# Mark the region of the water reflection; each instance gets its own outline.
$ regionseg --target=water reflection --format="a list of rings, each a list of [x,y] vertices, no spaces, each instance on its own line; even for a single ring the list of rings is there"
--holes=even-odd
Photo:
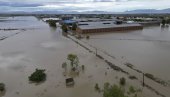
[[[170,60],[167,59],[170,57],[170,31],[168,26],[166,27],[157,26],[154,26],[150,27],[143,27],[145,28],[141,31],[132,31],[125,33],[116,32],[110,33],[104,34],[106,33],[100,34],[92,34],[90,40],[86,41],[87,42],[92,45],[101,49],[111,54],[111,55],[119,57],[120,56],[125,56],[131,63],[135,64],[135,66],[141,70],[145,71],[158,76],[159,77],[163,79],[168,80],[170,79],[170,76],[168,75],[169,69],[168,69],[170,61]]]
[[[51,33],[52,32],[56,32],[57,28],[58,27],[53,27],[49,26],[50,28]]]
[[[7,91],[3,91],[1,92],[0,90],[0,97],[1,97],[5,96],[6,92]]]

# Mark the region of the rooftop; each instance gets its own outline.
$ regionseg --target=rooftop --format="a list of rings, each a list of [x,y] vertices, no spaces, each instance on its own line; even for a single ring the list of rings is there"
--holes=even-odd
[[[58,18],[43,18],[42,20],[44,21],[53,20],[61,20]]]
[[[76,23],[76,21],[72,20],[66,20],[62,21],[66,24],[69,24]]]
[[[78,27],[81,29],[93,29],[108,28],[112,28],[116,27],[114,28],[119,27],[124,27],[137,26],[141,26],[141,24],[135,23],[126,23],[120,24],[116,24],[115,25],[116,21],[101,21],[99,22],[80,22],[78,23]]]
[[[77,19],[71,19],[77,21],[78,22],[82,22],[80,21],[87,22],[91,22],[104,21],[113,21],[118,19],[112,19],[114,18],[110,19],[106,19],[94,18],[81,18]]]

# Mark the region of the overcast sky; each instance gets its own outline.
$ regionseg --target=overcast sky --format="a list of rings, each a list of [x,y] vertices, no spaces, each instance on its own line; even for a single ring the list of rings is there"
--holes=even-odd
[[[0,0],[0,10],[1,12],[6,11],[6,12],[17,11],[24,11],[28,12],[37,11],[55,11],[53,10],[60,11],[81,11],[79,12],[86,11],[102,11],[117,12],[121,12],[129,10],[144,9],[163,9],[170,8],[170,0]]]

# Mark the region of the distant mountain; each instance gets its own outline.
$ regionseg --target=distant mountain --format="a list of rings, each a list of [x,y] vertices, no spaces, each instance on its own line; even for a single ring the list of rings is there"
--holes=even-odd
[[[58,10],[51,11],[47,11],[49,10],[45,11],[35,11],[31,12],[19,11],[6,12],[2,12],[1,10],[0,14],[166,14],[166,13],[170,14],[170,8],[161,10],[151,9],[142,9],[129,11],[121,12],[115,12],[101,11],[86,11],[82,12],[72,11],[56,11]]]
[[[34,11],[36,12],[32,12],[32,14],[109,14],[113,12],[99,11],[86,11],[82,12],[74,11]]]
[[[143,13],[143,14],[156,13],[154,14],[159,13],[157,14],[162,13],[160,14],[170,13],[170,8],[161,10],[151,9],[145,9],[135,10],[129,11],[125,11],[125,13],[135,14],[139,14]]]
[[[110,14],[114,12],[99,11],[86,11],[82,12],[74,11],[36,11],[30,12],[18,11],[15,11],[11,12],[0,12],[0,13],[9,14]]]

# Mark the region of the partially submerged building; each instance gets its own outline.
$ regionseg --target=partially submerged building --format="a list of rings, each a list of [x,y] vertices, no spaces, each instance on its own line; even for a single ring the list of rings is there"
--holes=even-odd
[[[141,24],[135,23],[120,23],[120,21],[116,22],[118,21],[100,21],[96,22],[79,22],[78,25],[77,29],[75,30],[79,33],[88,33],[103,32],[108,32],[121,31],[132,30],[136,30],[143,29],[143,26]]]
[[[62,20],[64,21],[60,21],[61,26],[62,25],[65,25],[69,28],[67,29],[72,29],[72,26],[75,24],[77,24],[77,22],[73,20]]]

